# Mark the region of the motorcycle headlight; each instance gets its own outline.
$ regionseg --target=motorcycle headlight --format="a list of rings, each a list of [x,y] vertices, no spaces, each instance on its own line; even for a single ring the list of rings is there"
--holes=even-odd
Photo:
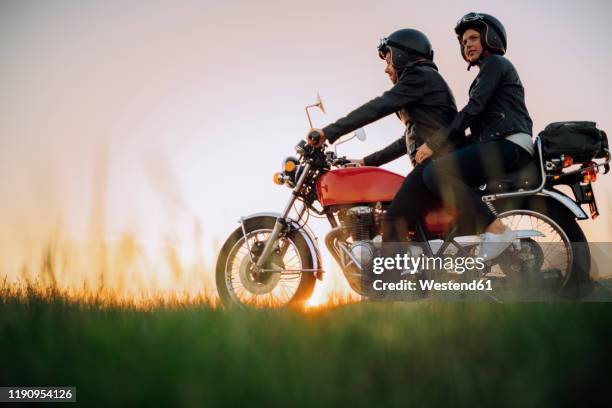
[[[282,168],[283,170],[274,174],[273,179],[274,183],[278,185],[286,184],[290,187],[294,187],[297,178],[297,174],[300,170],[299,160],[294,157],[288,157],[283,161]]]

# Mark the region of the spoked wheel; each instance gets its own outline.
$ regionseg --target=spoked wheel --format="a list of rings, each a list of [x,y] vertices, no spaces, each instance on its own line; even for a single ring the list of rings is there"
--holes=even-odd
[[[590,254],[586,238],[573,217],[558,209],[548,207],[546,213],[537,207],[537,210],[525,209],[516,209],[503,212],[499,214],[499,219],[506,225],[514,230],[534,230],[540,232],[542,236],[523,239],[518,247],[511,247],[505,254],[501,256],[498,264],[493,266],[491,270],[493,274],[498,273],[507,277],[512,286],[517,283],[524,288],[528,285],[534,290],[558,293],[564,296],[573,298],[583,296],[588,293],[589,272],[590,268]]]
[[[300,305],[310,297],[314,288],[315,278],[312,271],[302,271],[312,269],[312,255],[303,237],[297,232],[292,232],[285,237],[279,239],[275,245],[273,253],[269,256],[261,271],[254,268],[272,231],[275,221],[274,217],[259,217],[245,221],[245,231],[239,228],[231,234],[222,249],[217,262],[216,278],[217,288],[222,302],[225,306],[236,305],[248,307],[279,307]]]
[[[571,267],[573,259],[573,253],[568,236],[555,221],[544,215],[528,210],[514,210],[500,214],[499,218],[506,225],[514,230],[532,230],[537,231],[543,235],[521,240],[520,246],[511,248],[500,261],[499,266],[504,274],[517,283],[521,279],[532,284],[540,283],[554,290],[558,290],[566,284],[571,274]]]

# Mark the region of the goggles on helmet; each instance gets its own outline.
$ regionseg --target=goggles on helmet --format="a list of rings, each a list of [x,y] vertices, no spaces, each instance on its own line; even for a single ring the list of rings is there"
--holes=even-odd
[[[462,17],[459,21],[458,19],[457,25],[479,21],[483,21],[484,20],[484,16],[482,14],[474,12],[471,12]]]

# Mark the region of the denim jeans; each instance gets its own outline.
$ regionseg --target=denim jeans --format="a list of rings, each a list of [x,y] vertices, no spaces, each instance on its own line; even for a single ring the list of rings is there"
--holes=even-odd
[[[484,229],[497,218],[488,206],[481,200],[481,196],[475,189],[479,186],[505,175],[516,171],[533,160],[532,156],[523,148],[512,142],[503,139],[488,142],[469,145],[428,163],[423,170],[423,182],[432,193],[448,206],[455,207],[459,212],[459,218],[469,217],[477,231]]]
[[[423,172],[430,160],[421,165],[418,165],[407,175],[398,191],[386,211],[382,224],[383,238],[383,242],[401,242],[406,241],[406,235],[409,229],[413,228],[417,221],[425,211],[433,206],[440,201],[427,187],[423,181]]]

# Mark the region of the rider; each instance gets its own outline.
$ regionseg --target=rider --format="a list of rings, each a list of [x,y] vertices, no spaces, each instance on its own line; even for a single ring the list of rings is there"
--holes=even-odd
[[[471,131],[471,144],[455,151],[445,157],[435,160],[424,170],[423,177],[428,188],[445,202],[457,208],[460,213],[474,215],[478,229],[486,227],[479,256],[491,259],[499,255],[516,238],[516,234],[499,221],[491,209],[482,201],[480,196],[473,188],[506,174],[517,170],[532,160],[534,149],[531,138],[532,122],[525,104],[524,89],[516,70],[509,60],[504,57],[507,45],[506,32],[500,21],[491,15],[480,13],[469,13],[461,18],[455,28],[463,58],[468,62],[468,70],[473,66],[479,67],[479,73],[471,85],[468,104],[458,114],[449,126],[441,130],[440,137],[434,137],[419,149],[415,159],[421,163],[427,160],[438,147],[437,140],[443,140],[448,135],[463,135],[468,126]]]
[[[391,89],[354,110],[344,117],[322,129],[311,129],[307,138],[309,144],[321,147],[326,140],[333,143],[342,136],[395,112],[406,126],[405,134],[385,148],[367,156],[360,162],[368,166],[379,166],[396,159],[408,153],[414,166],[413,171],[409,173],[386,211],[383,226],[383,240],[387,242],[399,242],[405,240],[408,229],[425,209],[438,200],[423,183],[422,174],[424,166],[416,164],[415,157],[417,148],[434,136],[436,149],[434,157],[452,150],[454,146],[447,134],[437,132],[452,121],[457,111],[453,95],[450,89],[433,62],[433,50],[429,39],[420,31],[413,29],[401,29],[382,39],[378,47],[378,55],[387,62],[385,71],[389,76],[393,84]],[[317,132],[319,136],[318,140],[311,138],[312,132]]]

